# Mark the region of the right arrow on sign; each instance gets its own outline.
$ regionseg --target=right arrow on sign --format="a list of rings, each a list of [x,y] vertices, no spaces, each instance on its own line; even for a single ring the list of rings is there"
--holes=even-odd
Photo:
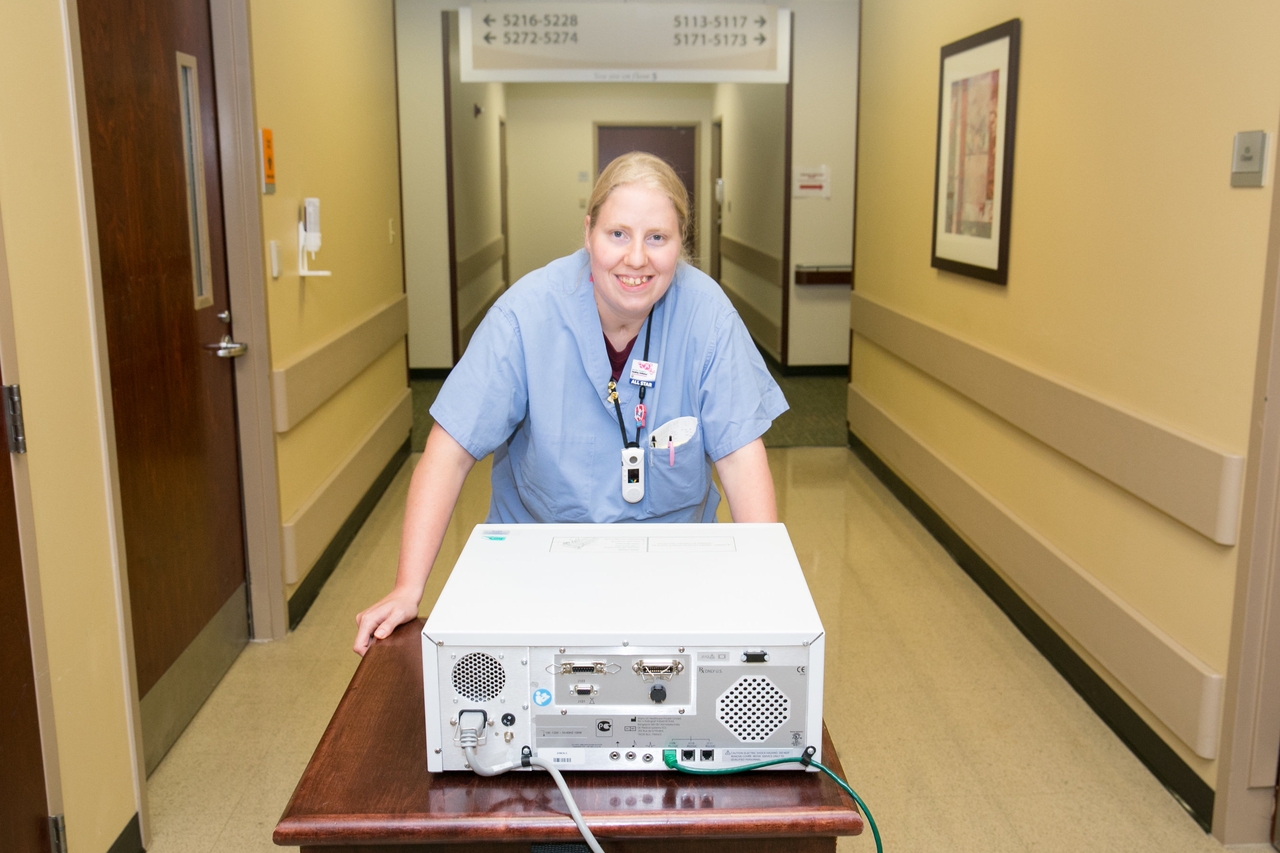
[[[767,39],[764,34],[758,34],[755,38],[757,44],[762,45]]]
[[[757,26],[762,27],[766,25],[767,21],[765,17],[759,16],[756,20]]]

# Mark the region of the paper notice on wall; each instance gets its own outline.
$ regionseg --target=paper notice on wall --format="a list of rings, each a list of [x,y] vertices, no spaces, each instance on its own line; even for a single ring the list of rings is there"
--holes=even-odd
[[[830,198],[831,194],[829,166],[825,165],[796,168],[793,174],[793,189],[792,194],[794,198],[813,197]]]

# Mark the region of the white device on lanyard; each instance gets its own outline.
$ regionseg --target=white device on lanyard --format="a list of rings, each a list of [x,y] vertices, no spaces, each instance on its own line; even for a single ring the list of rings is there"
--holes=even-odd
[[[639,447],[627,447],[622,450],[622,497],[629,503],[638,503],[644,497],[644,449]]]

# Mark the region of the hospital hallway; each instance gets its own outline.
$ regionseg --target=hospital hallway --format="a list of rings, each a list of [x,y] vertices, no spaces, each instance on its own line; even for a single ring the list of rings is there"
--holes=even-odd
[[[846,446],[770,449],[781,520],[786,523],[827,631],[825,718],[850,782],[872,809],[889,851],[1112,851],[1164,853],[1221,850],[956,563]],[[396,566],[401,515],[414,455],[393,481],[301,624],[282,640],[248,646],[147,783],[154,853],[271,852],[271,832],[359,661],[350,650],[356,613],[390,589]],[[488,459],[470,474],[424,597],[422,614],[429,612],[472,526],[482,521],[488,505]],[[869,832],[839,841],[841,853],[875,849]]]

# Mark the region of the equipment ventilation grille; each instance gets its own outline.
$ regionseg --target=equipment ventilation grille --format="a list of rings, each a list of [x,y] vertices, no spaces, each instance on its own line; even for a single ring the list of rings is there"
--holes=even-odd
[[[491,700],[499,695],[505,685],[505,672],[501,663],[491,655],[481,652],[474,652],[464,656],[455,663],[452,673],[452,683],[456,691],[465,698],[478,702],[483,702]]]
[[[769,678],[754,676],[743,676],[717,699],[717,718],[733,734],[744,743],[758,743],[766,740],[790,718],[790,700]]]

